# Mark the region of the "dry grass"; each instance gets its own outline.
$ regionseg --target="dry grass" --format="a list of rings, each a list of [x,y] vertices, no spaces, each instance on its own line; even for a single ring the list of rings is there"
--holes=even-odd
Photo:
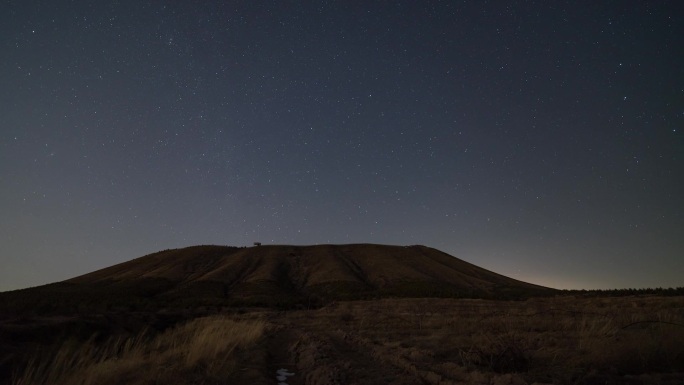
[[[49,384],[53,385],[122,384],[174,384],[187,383],[194,379],[201,379],[202,383],[209,383],[230,377],[235,370],[238,360],[236,352],[254,345],[264,334],[267,325],[263,320],[247,321],[235,321],[226,317],[216,316],[193,320],[156,336],[150,336],[146,332],[132,338],[113,340],[98,345],[93,338],[85,343],[66,342],[49,358],[38,356],[30,363],[22,374],[15,377],[13,385]]]
[[[521,302],[439,299],[412,299],[347,302],[319,310],[316,315],[296,322],[307,323],[306,330],[324,332],[333,325],[360,350],[370,351],[377,361],[414,374],[424,382],[430,384],[457,383],[545,383],[564,384],[627,383],[628,378],[639,377],[638,384],[663,383],[682,383],[684,368],[684,303],[681,297],[662,298],[626,297],[582,299],[568,298],[536,299]],[[664,380],[662,376],[671,376],[673,380]]]
[[[80,344],[66,343],[54,353],[35,358],[24,372],[15,378],[13,385],[40,384],[60,385],[65,384],[217,384],[232,383],[265,384],[274,383],[274,367],[289,367],[298,374],[292,379],[307,384],[384,384],[405,385],[419,383],[435,385],[464,384],[500,385],[549,384],[585,385],[594,384],[684,384],[684,301],[682,297],[573,298],[560,297],[516,302],[455,299],[393,299],[341,302],[320,309],[287,312],[257,311],[231,316],[215,316],[195,319],[160,334],[140,333],[137,337],[98,344],[93,340]]]

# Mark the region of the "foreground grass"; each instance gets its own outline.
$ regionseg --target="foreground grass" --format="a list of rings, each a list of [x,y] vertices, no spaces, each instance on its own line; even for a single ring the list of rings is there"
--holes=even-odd
[[[92,339],[84,343],[69,341],[47,357],[43,355],[36,356],[21,374],[14,377],[13,385],[23,385],[46,384],[57,385],[157,384],[171,384],[192,383],[196,380],[202,383],[210,383],[234,376],[239,358],[237,353],[252,346],[264,335],[266,323],[260,320],[237,321],[221,316],[213,316],[193,320],[155,336],[142,333],[132,338],[111,340],[104,343],[97,343]]]
[[[314,335],[328,333],[332,340],[342,340],[354,349],[369,352],[380,366],[387,365],[413,375],[425,384],[554,384],[684,384],[684,300],[680,297],[627,297],[623,298],[563,298],[535,299],[519,302],[439,299],[412,299],[347,302],[319,310],[315,316],[303,313],[293,322],[302,325]],[[329,334],[330,325],[337,325],[337,331]]]
[[[60,385],[65,384],[267,384],[274,383],[274,368],[286,367],[296,372],[298,383],[331,385],[353,383],[364,385],[384,384],[405,385],[419,384],[439,385],[462,384],[500,385],[551,384],[574,385],[615,384],[645,385],[656,384],[684,384],[684,297],[575,298],[560,297],[519,301],[502,301],[455,299],[392,299],[340,302],[320,309],[283,312],[266,310],[196,318],[157,334],[141,332],[134,337],[97,343],[94,338],[84,342],[66,342],[51,353],[35,355],[23,371],[14,376],[13,385],[42,384]]]

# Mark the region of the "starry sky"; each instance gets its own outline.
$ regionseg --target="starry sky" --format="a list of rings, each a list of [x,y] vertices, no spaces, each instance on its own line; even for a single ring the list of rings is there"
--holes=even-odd
[[[222,245],[351,243],[424,244],[510,277],[557,288],[611,288],[684,286],[684,5],[677,1],[247,1],[86,1],[8,0],[0,8],[0,290],[18,289],[62,280],[163,249],[202,244]]]

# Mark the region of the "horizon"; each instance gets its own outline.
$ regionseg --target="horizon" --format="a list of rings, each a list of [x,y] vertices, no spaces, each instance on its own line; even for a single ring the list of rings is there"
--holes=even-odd
[[[117,262],[111,265],[104,266],[57,281],[38,284],[33,286],[4,289],[0,288],[0,292],[28,289],[54,283],[62,282],[66,280],[74,278],[104,269],[113,266],[131,261],[135,259],[162,252],[174,250],[180,250],[194,247],[211,246],[232,248],[287,247],[297,247],[334,246],[373,245],[381,246],[404,247],[419,246],[432,248],[438,251],[443,252],[455,258],[492,272],[498,274],[524,282],[562,291],[604,291],[639,290],[676,289],[684,287],[684,285],[680,286],[675,286],[613,287],[594,288],[580,287],[556,287],[537,282],[503,274],[494,270],[476,264],[466,259],[460,258],[428,245],[418,244],[403,245],[397,244],[384,244],[369,242],[341,243],[325,243],[303,244],[276,244],[262,243],[256,246],[253,241],[252,244],[247,245],[201,244],[191,245],[162,249]]]

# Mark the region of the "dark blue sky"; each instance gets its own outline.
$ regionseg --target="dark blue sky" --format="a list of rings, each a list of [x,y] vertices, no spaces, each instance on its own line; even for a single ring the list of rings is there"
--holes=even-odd
[[[248,245],[255,241],[282,244],[354,243],[425,244],[502,274],[559,289],[684,286],[684,11],[679,2],[614,1],[330,2],[97,2],[6,1],[0,12],[0,291],[58,281],[163,249],[200,244]]]

